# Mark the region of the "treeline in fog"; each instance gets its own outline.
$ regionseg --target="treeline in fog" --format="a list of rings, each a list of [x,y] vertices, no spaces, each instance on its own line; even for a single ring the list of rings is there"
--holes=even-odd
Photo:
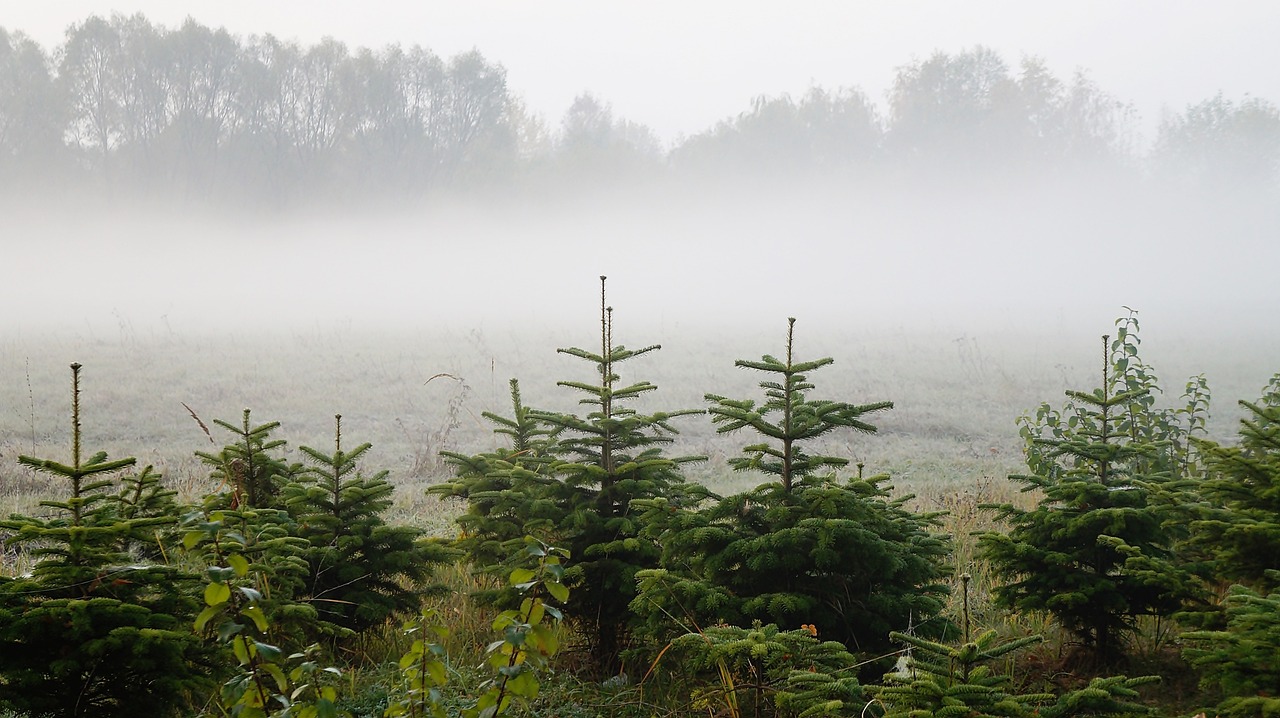
[[[92,17],[68,28],[61,46],[45,49],[18,30],[0,28],[0,186],[38,191],[69,187],[113,197],[122,194],[272,206],[305,198],[402,201],[491,187],[593,187],[624,182],[726,176],[790,177],[796,174],[883,180],[979,174],[1054,177],[1102,171],[1186,189],[1275,194],[1280,187],[1280,112],[1268,99],[1212,97],[1162,117],[1155,138],[1142,137],[1133,107],[1080,74],[1059,78],[1035,57],[1013,60],[981,47],[903,64],[882,103],[853,86],[837,89],[813,88],[801,97],[760,97],[738,115],[666,146],[647,126],[616,116],[605,98],[581,94],[561,119],[554,121],[529,113],[501,67],[476,50],[445,59],[422,47],[351,48],[332,38],[308,47],[267,35],[243,38],[189,20],[176,30],[153,24],[141,15]]]

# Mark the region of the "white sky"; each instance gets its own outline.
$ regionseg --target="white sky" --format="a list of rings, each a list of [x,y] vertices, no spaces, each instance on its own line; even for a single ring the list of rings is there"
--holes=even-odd
[[[859,86],[881,104],[896,67],[939,51],[955,52],[980,43],[998,50],[1012,66],[1024,55],[1041,56],[1061,78],[1083,68],[1102,88],[1133,104],[1150,134],[1165,107],[1177,110],[1221,92],[1235,101],[1250,93],[1280,103],[1280,3],[1273,0],[965,0],[821,0],[790,2],[663,0],[620,2],[612,0],[361,0],[0,0],[0,27],[23,31],[49,48],[60,44],[65,27],[90,15],[141,12],[158,24],[175,27],[189,16],[208,26],[224,26],[239,36],[268,33],[308,44],[329,35],[352,47],[420,44],[445,57],[474,48],[507,68],[510,87],[553,126],[577,94],[587,90],[612,103],[616,115],[648,125],[667,141],[698,132],[746,109],[755,95],[799,94],[811,86]]]

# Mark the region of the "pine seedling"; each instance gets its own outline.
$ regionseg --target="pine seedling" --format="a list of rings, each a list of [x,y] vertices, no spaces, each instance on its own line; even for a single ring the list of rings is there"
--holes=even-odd
[[[192,710],[192,696],[210,685],[205,669],[210,655],[187,627],[197,608],[195,578],[178,567],[156,563],[153,556],[132,555],[129,550],[141,537],[173,523],[171,515],[123,515],[130,505],[116,500],[111,475],[136,463],[132,458],[110,460],[103,451],[84,457],[80,408],[80,364],[72,364],[72,443],[70,463],[21,455],[19,462],[65,483],[65,498],[40,503],[50,514],[45,518],[15,515],[0,523],[0,527],[12,533],[5,544],[25,547],[36,562],[29,575],[0,579],[0,709],[23,715],[182,716]]]
[[[621,652],[635,618],[627,608],[635,593],[635,572],[657,567],[660,549],[651,539],[643,537],[644,519],[632,502],[676,494],[683,481],[680,466],[702,457],[669,457],[662,452],[676,432],[670,421],[700,410],[642,413],[628,404],[658,388],[645,380],[624,385],[618,372],[625,362],[659,349],[657,345],[632,350],[614,343],[613,309],[607,305],[603,275],[600,298],[600,352],[577,348],[558,350],[593,365],[597,382],[563,381],[558,384],[582,394],[581,404],[590,409],[585,415],[537,411],[536,418],[551,428],[557,438],[553,449],[557,461],[548,468],[555,480],[537,489],[529,510],[554,541],[568,549],[574,558],[566,570],[566,583],[574,588],[572,600],[565,607],[566,616],[585,629],[596,665],[607,675],[618,673]]]
[[[119,489],[114,499],[120,517],[129,520],[157,519],[161,521],[143,526],[128,540],[127,549],[131,553],[153,559],[164,559],[170,549],[176,546],[178,518],[182,512],[175,499],[178,491],[165,487],[162,483],[162,476],[149,464],[139,472],[129,473],[121,477]]]
[[[468,509],[456,519],[461,532],[455,543],[475,570],[488,576],[501,586],[477,594],[482,600],[493,601],[501,594],[513,599],[503,580],[513,567],[508,559],[521,554],[524,536],[534,534],[549,535],[548,521],[556,514],[535,506],[534,502],[547,493],[554,457],[555,432],[539,418],[537,412],[522,402],[518,380],[510,379],[511,417],[485,411],[481,416],[494,425],[494,433],[508,438],[509,446],[473,455],[445,451],[440,453],[453,468],[454,480],[429,487],[428,493],[465,501]]]
[[[1123,652],[1122,639],[1136,629],[1134,618],[1143,615],[1169,615],[1199,590],[1194,578],[1172,560],[1175,537],[1168,529],[1168,517],[1157,507],[1172,464],[1162,460],[1162,447],[1141,434],[1133,439],[1134,406],[1143,407],[1150,387],[1125,388],[1124,377],[1108,354],[1108,337],[1103,337],[1102,384],[1092,392],[1066,391],[1069,402],[1061,413],[1043,405],[1035,420],[1023,417],[1021,431],[1027,442],[1027,462],[1033,473],[1010,476],[1028,491],[1039,491],[1043,496],[1030,511],[1010,504],[984,506],[1010,525],[1009,533],[987,532],[979,535],[979,555],[990,561],[1004,583],[995,589],[997,604],[1023,611],[1049,612],[1084,645],[1095,667],[1113,664]]]
[[[251,426],[249,409],[244,409],[241,424],[237,425],[218,419],[213,420],[214,424],[232,433],[236,440],[217,453],[197,451],[195,455],[211,468],[211,477],[227,489],[225,507],[233,509],[247,508],[254,509],[279,508],[278,497],[283,486],[288,483],[297,467],[289,466],[273,453],[287,445],[284,440],[271,438],[271,433],[280,426],[279,422],[271,422],[257,426]]]
[[[993,664],[1020,650],[1044,640],[1037,635],[1000,643],[994,630],[986,630],[972,637],[968,623],[968,591],[969,575],[961,575],[965,616],[961,645],[953,646],[898,632],[891,633],[893,639],[906,647],[906,660],[900,663],[900,669],[885,675],[883,685],[872,691],[884,708],[883,718],[932,718],[946,716],[970,718],[1016,718],[1037,715],[1039,707],[1054,701],[1053,694],[1019,694],[1007,692],[1012,676],[998,671]]]
[[[1211,574],[1224,581],[1237,581],[1268,593],[1280,588],[1280,494],[1280,374],[1276,374],[1258,401],[1240,401],[1247,415],[1241,421],[1237,445],[1224,445],[1198,438],[1193,440],[1200,450],[1207,473],[1200,489],[1209,503],[1193,526],[1196,545],[1211,556]]]
[[[724,622],[743,627],[757,621],[791,628],[808,623],[853,651],[880,652],[889,647],[889,632],[928,623],[941,610],[949,542],[936,531],[938,514],[914,514],[905,505],[912,497],[891,498],[886,476],[840,478],[837,473],[849,460],[808,452],[807,443],[840,429],[873,433],[868,415],[891,408],[891,401],[859,404],[809,398],[808,373],[831,364],[832,358],[798,362],[794,355],[794,319],[789,320],[785,360],[766,355],[759,361],[738,361],[736,366],[766,373],[770,378],[760,383],[766,398],[762,404],[709,394],[710,412],[721,433],[750,430],[763,440],[746,446],[732,465],[739,471],[760,471],[770,480],[751,491],[727,497],[694,511],[661,499],[635,502],[646,511],[664,551],[662,569],[639,573],[642,590],[632,609],[647,618],[646,628],[660,639],[695,626]]]
[[[839,641],[819,640],[816,626],[807,624],[792,630],[780,630],[776,625],[757,622],[748,627],[717,625],[678,637],[671,642],[664,658],[682,678],[677,685],[689,686],[687,697],[691,705],[705,709],[709,714],[719,714],[721,705],[728,715],[782,716],[843,716],[861,709],[864,691],[857,678],[857,661]]]
[[[334,451],[331,455],[303,445],[298,449],[310,464],[282,490],[282,498],[297,528],[296,534],[308,543],[301,555],[309,568],[298,600],[310,604],[317,612],[320,620],[337,628],[341,632],[360,632],[383,623],[395,615],[418,610],[434,568],[452,561],[454,553],[441,542],[428,540],[420,528],[388,525],[381,516],[391,507],[393,489],[384,470],[366,478],[359,473],[358,464],[372,446],[365,442],[348,451],[343,448],[341,415],[335,417]]]

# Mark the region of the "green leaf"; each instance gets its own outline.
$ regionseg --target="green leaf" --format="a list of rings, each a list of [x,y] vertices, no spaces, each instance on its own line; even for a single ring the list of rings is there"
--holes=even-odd
[[[207,585],[204,592],[204,598],[206,605],[210,608],[215,608],[225,603],[229,600],[231,593],[230,587],[227,584],[215,582]],[[203,624],[198,621],[196,629],[198,631]]]
[[[253,644],[257,651],[265,660],[272,661],[279,660],[283,654],[279,648],[273,645],[258,641],[254,641]]]
[[[525,670],[514,677],[508,680],[506,687],[511,694],[516,695],[530,699],[536,698],[539,691],[539,683],[535,675],[530,671]]]
[[[208,606],[198,615],[194,623],[194,629],[197,633],[202,631],[208,622],[210,620],[221,613],[221,608],[218,606]]]
[[[279,693],[284,694],[288,689],[288,681],[282,669],[277,664],[271,663],[264,663],[261,667],[274,678]],[[260,648],[266,644],[259,644]]]
[[[254,622],[255,626],[259,632],[265,633],[268,628],[268,622],[266,617],[261,608],[256,605],[251,605],[241,610],[240,614]]]
[[[245,638],[241,635],[236,635],[233,640],[232,644],[233,652],[238,661],[242,666],[246,666],[250,664],[250,656],[248,646]]]
[[[569,589],[564,584],[557,582],[546,582],[545,586],[548,592],[558,601],[562,603],[567,602],[569,595]]]

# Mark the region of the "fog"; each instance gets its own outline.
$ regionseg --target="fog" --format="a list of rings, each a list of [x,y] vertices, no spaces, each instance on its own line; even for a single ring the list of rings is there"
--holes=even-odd
[[[974,181],[965,186],[849,187],[800,182],[774,188],[748,183],[709,189],[662,189],[537,199],[504,196],[415,210],[314,210],[259,216],[124,206],[14,208],[5,215],[5,260],[0,267],[1,326],[7,333],[51,329],[102,337],[126,330],[142,334],[224,331],[247,333],[331,327],[419,330],[433,327],[548,328],[589,322],[596,312],[598,275],[610,276],[610,299],[621,320],[636,326],[739,326],[793,316],[849,327],[905,327],[949,332],[1103,330],[1128,306],[1172,332],[1277,334],[1272,313],[1280,298],[1273,274],[1279,258],[1276,210],[1095,182],[1032,187]]]
[[[1268,99],[1278,93],[1258,34],[1269,11],[1176,9],[1160,21],[1208,30],[1194,53],[1155,34],[1131,6],[1105,36],[1131,39],[1129,55],[1100,46],[1089,19],[1047,23],[1077,6],[1004,14],[990,3],[976,16],[956,6],[886,18],[839,14],[811,39],[836,55],[794,53],[751,38],[809,36],[747,12],[742,28],[726,30],[704,12],[677,33],[681,43],[730,34],[721,55],[674,53],[648,66],[661,21],[610,54],[591,50],[611,34],[588,24],[560,27],[559,61],[617,54],[633,63],[597,83],[536,63],[496,38],[470,52],[410,23],[320,41],[342,19],[327,9],[306,32],[230,3],[188,22],[141,2],[154,16],[83,17],[84,8],[13,16],[21,24],[0,35],[0,124],[0,334],[23,355],[47,336],[61,337],[86,362],[95,344],[204,336],[287,337],[365,332],[539,337],[539,347],[591,344],[598,316],[598,277],[606,274],[620,342],[743,342],[752,354],[776,349],[779,329],[790,315],[839,342],[820,353],[848,352],[860,333],[915,333],[943,343],[980,336],[995,346],[1029,342],[1052,361],[1066,350],[1087,357],[1118,316],[1137,310],[1147,337],[1183,362],[1168,373],[1176,378],[1242,357],[1271,357],[1280,345],[1280,286],[1273,279],[1280,255],[1280,110]],[[719,73],[754,88],[740,97],[716,100],[714,114],[659,121],[654,116],[691,105]],[[850,55],[841,24],[878,36],[875,61]],[[456,32],[483,40],[494,19],[482,13]],[[569,83],[576,93],[566,112],[545,85]],[[641,110],[640,76],[662,96]],[[1171,52],[1195,65],[1172,68],[1159,60]],[[788,66],[786,83],[759,64]],[[1270,374],[1254,365],[1247,372],[1259,386]],[[1010,20],[997,33],[981,13]],[[1247,24],[1247,42],[1221,29]]]

